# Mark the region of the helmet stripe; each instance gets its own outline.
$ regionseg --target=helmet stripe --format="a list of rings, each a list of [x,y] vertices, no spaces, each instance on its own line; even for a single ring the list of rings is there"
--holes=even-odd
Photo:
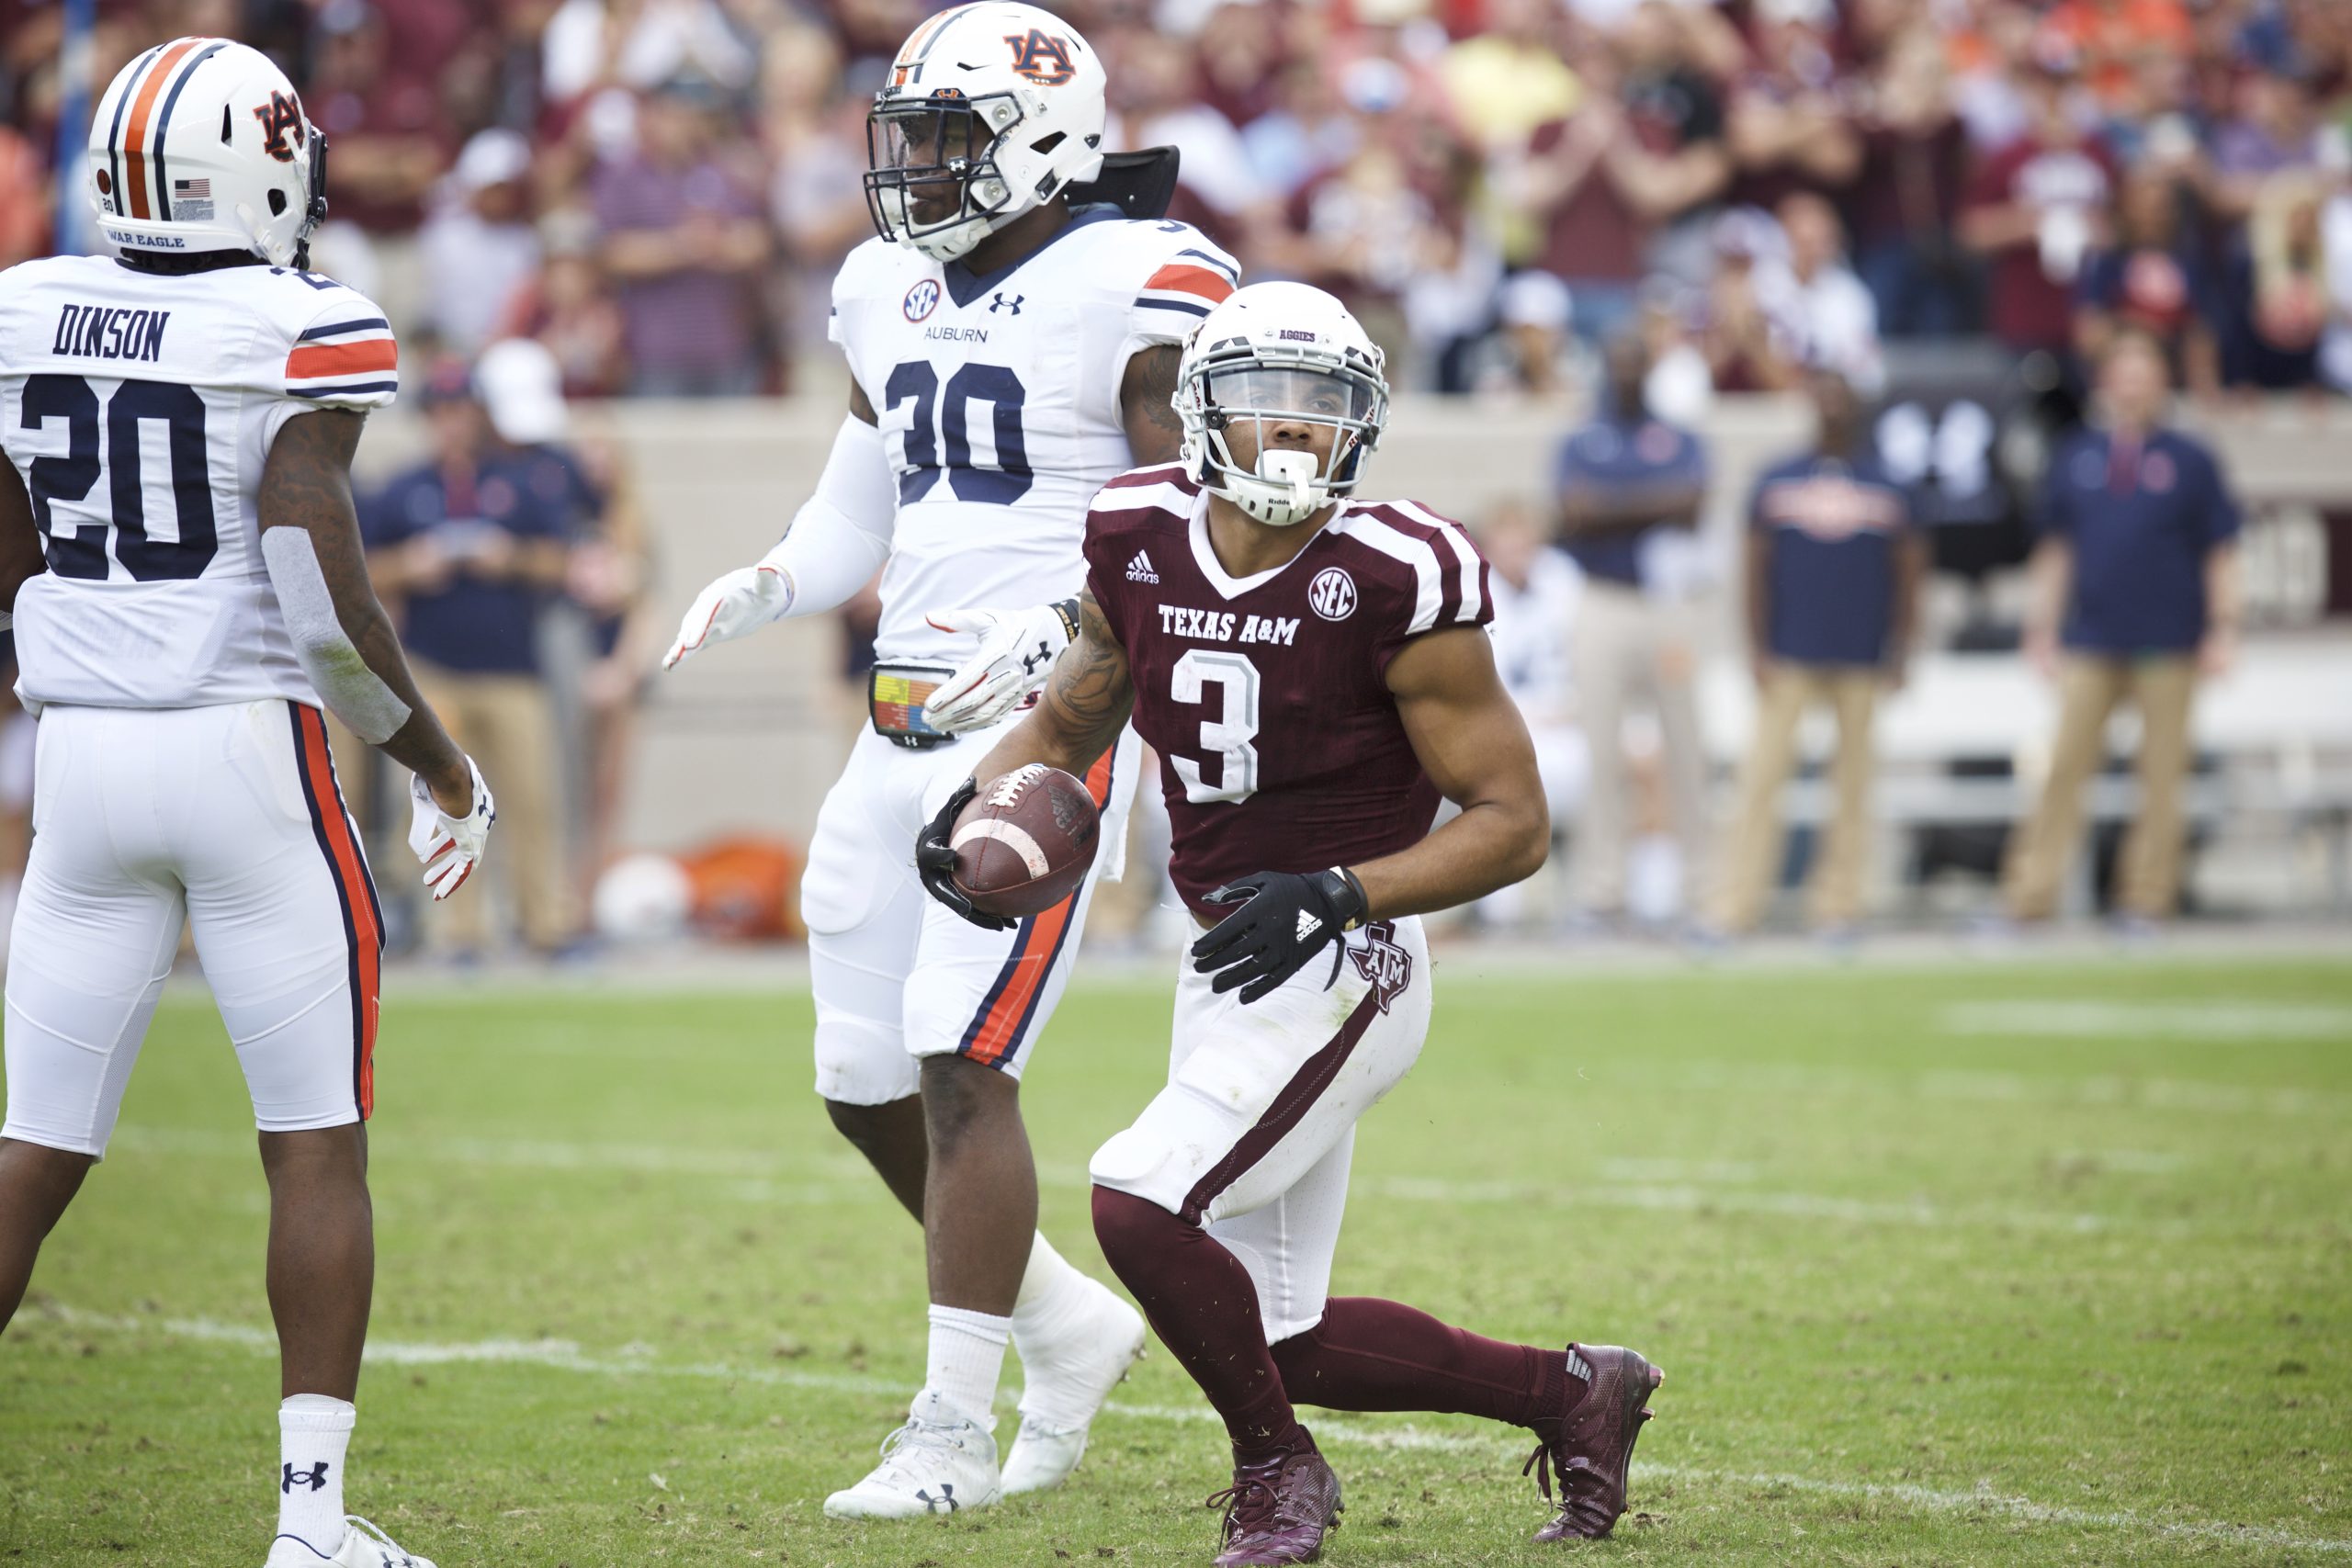
[[[164,47],[159,45],[149,50],[123,77],[123,87],[117,98],[116,108],[109,129],[107,145],[109,166],[110,198],[116,217],[126,216],[126,210],[119,154],[122,123],[141,73]]]
[[[165,141],[174,109],[180,94],[204,60],[226,47],[226,39],[212,43],[196,55],[181,73],[164,99],[154,134],[154,197],[159,216],[167,220],[172,217],[172,211],[164,153]]]
[[[926,59],[930,50],[947,23],[968,8],[970,5],[959,5],[940,12],[922,24],[909,37],[899,54],[897,63],[900,65],[919,65]]]
[[[171,70],[201,40],[185,38],[168,46],[161,59],[141,78],[125,138],[125,155],[132,217],[144,220],[155,216],[149,209],[145,145],[153,105]]]

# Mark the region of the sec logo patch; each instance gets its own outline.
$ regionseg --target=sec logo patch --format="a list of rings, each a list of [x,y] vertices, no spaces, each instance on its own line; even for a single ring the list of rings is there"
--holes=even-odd
[[[1308,595],[1310,606],[1317,615],[1328,621],[1341,621],[1352,614],[1357,603],[1357,590],[1349,573],[1343,568],[1333,567],[1323,570],[1311,582]]]
[[[921,322],[933,312],[941,296],[941,285],[935,280],[924,279],[912,286],[904,298],[901,310],[909,322]]]

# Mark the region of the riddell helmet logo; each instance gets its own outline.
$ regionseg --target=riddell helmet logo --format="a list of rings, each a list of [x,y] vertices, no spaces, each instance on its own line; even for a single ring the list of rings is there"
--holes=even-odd
[[[263,151],[281,162],[292,163],[295,148],[304,141],[303,119],[299,101],[290,95],[272,90],[268,105],[254,107],[251,112],[264,129]],[[290,146],[288,138],[290,130],[294,142]]]
[[[1076,74],[1068,39],[1034,28],[1024,34],[1004,35],[1004,39],[1012,51],[1014,73],[1041,85],[1058,85],[1068,83]]]
[[[1357,591],[1350,574],[1343,568],[1330,567],[1318,573],[1310,584],[1309,604],[1315,614],[1327,621],[1340,621],[1351,615],[1357,602]]]

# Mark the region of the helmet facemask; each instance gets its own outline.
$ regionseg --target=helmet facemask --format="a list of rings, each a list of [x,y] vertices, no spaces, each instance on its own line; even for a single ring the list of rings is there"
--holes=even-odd
[[[867,118],[869,167],[864,177],[870,215],[879,234],[942,262],[964,256],[991,231],[1027,209],[999,165],[998,153],[1027,116],[1016,95],[1009,92],[967,97],[951,89],[927,97],[895,99],[886,88]]]
[[[1385,422],[1388,391],[1377,367],[1354,352],[1305,351],[1288,355],[1238,343],[1231,353],[1207,355],[1191,367],[1174,400],[1185,430],[1184,460],[1204,484],[1260,523],[1286,527],[1306,520],[1352,490]],[[1275,442],[1277,428],[1305,424],[1332,430],[1328,458],[1319,457],[1312,447]],[[1238,428],[1250,430],[1254,461],[1245,468],[1235,457],[1231,435]]]

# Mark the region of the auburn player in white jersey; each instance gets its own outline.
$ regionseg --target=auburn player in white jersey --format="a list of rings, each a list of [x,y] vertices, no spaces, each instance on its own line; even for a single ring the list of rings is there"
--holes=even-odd
[[[343,1474],[374,1273],[364,1124],[372,1109],[381,922],[368,870],[331,769],[322,705],[414,773],[412,840],[436,900],[457,890],[481,854],[494,807],[481,775],[418,694],[390,624],[368,586],[347,471],[367,413],[394,397],[398,350],[380,310],[359,294],[306,270],[305,238],[324,211],[324,144],[284,75],[260,52],[223,39],[186,38],[147,51],[120,72],[97,107],[88,152],[89,194],[116,257],[50,257],[0,273],[0,602],[14,621],[24,705],[40,716],[34,843],[11,938],[6,1008],[6,1123],[0,1130],[0,1326],[20,1303],[40,1244],[100,1156],[186,925],[250,1087],[271,1201],[267,1289],[282,1347],[281,1462],[268,1473],[279,1521],[267,1563],[429,1568],[343,1511]]]
[[[1172,829],[1171,880],[1203,929],[1178,982],[1169,1085],[1091,1159],[1095,1230],[1109,1261],[1227,1425],[1235,1465],[1217,1568],[1314,1562],[1340,1507],[1340,1484],[1293,1408],[1474,1413],[1530,1430],[1545,1495],[1557,1470],[1561,1501],[1538,1541],[1606,1535],[1623,1508],[1626,1466],[1658,1372],[1633,1350],[1573,1343],[1564,1350],[1486,1339],[1396,1301],[1329,1294],[1357,1121],[1404,1077],[1421,1050],[1432,1007],[1430,960],[1418,915],[1476,899],[1532,873],[1547,852],[1548,818],[1532,746],[1489,649],[1491,581],[1461,527],[1408,501],[1364,502],[1354,491],[1387,419],[1382,354],[1337,299],[1306,285],[1275,281],[1239,290],[1205,318],[1186,351],[1176,403],[1187,432],[1182,462],[1124,476],[1104,489],[1089,516],[1082,631],[1034,711],[975,763],[982,780],[1037,761],[1083,770],[1133,722],[1159,753]],[[916,849],[927,887],[959,914],[947,819],[933,819]],[[1462,809],[1432,831],[1441,795]]]
[[[1182,339],[1238,281],[1234,261],[1188,226],[1159,220],[1176,173],[1172,149],[1104,160],[1105,73],[1085,39],[1048,11],[992,0],[940,12],[907,39],[870,113],[868,196],[878,234],[847,257],[834,287],[831,330],[853,372],[849,412],[813,497],[768,556],[710,584],[687,613],[667,662],[780,617],[830,611],[883,569],[871,722],[820,813],[802,888],[816,1006],[817,1084],[833,1121],[925,1228],[932,1302],[927,1382],[871,1475],[826,1502],[835,1517],[902,1517],[968,1508],[1058,1483],[1079,1461],[1094,1412],[1142,1348],[1142,1321],[1113,1293],[1069,1266],[1035,1231],[1035,1178],[1016,1097],[1021,1072],[1067,981],[1093,887],[1018,925],[978,931],[924,898],[905,848],[1074,636],[1087,499],[1117,471],[1174,457],[1182,434],[1170,405]],[[1117,845],[1136,784],[1137,745],[1131,736],[1104,753],[1088,777]],[[989,1413],[1009,1337],[1025,1371],[1019,1434],[1000,1472]],[[1035,610],[996,616],[977,606],[1026,604]]]

